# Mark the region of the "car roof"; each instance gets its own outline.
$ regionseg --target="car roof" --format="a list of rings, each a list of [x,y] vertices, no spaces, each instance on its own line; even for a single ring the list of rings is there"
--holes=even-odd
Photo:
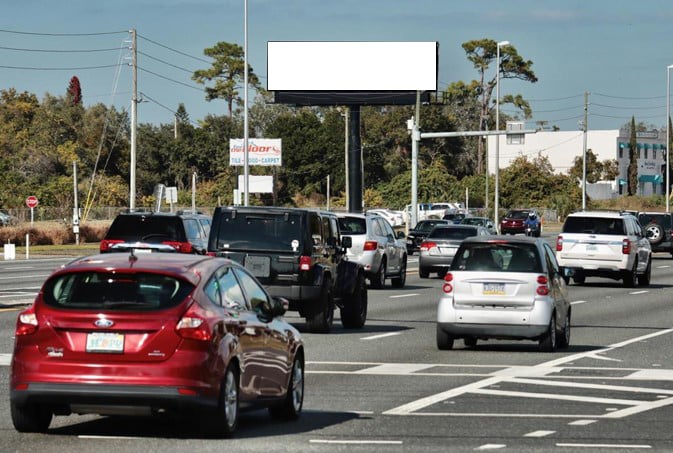
[[[118,214],[118,216],[135,217],[154,217],[159,218],[164,217],[169,218],[178,217],[176,218],[191,217],[206,218],[210,218],[210,216],[199,212],[196,213],[189,211],[167,212],[149,211],[134,211],[130,212],[122,212]]]
[[[300,208],[288,207],[266,206],[220,206],[215,209],[222,211],[258,212],[261,213],[275,213],[282,214],[286,212],[300,214],[310,212],[318,213],[322,215],[337,215],[333,212],[327,211],[315,208]]]
[[[463,243],[471,242],[484,243],[524,243],[531,244],[540,242],[542,239],[533,237],[526,236],[493,235],[489,236],[475,236],[469,237],[463,240]]]
[[[569,214],[568,217],[589,217],[612,218],[620,218],[626,215],[631,215],[628,213],[624,213],[620,211],[580,211]]]

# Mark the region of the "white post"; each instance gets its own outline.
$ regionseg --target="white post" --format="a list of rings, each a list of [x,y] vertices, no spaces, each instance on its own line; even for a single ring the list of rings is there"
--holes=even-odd
[[[197,176],[196,172],[193,172],[192,179],[192,213],[196,213],[195,201],[196,193],[196,180]]]
[[[494,212],[494,222],[497,230],[499,227],[499,148],[500,136],[496,134],[495,159],[495,167]],[[499,132],[499,100],[500,96],[499,91],[500,69],[500,50],[501,46],[505,46],[511,44],[507,41],[502,41],[497,43],[497,59],[496,76],[496,132]]]
[[[666,128],[667,132],[666,139],[666,160],[665,158],[666,166],[666,199],[665,204],[667,213],[670,212],[670,168],[669,164],[670,154],[670,143],[671,139],[670,132],[671,134],[669,122],[670,124],[670,71],[673,67],[673,65],[669,65],[667,68],[667,80],[666,101],[667,109]]]
[[[243,142],[244,150],[244,206],[249,206],[249,184],[248,139],[248,58],[247,54],[248,42],[248,1],[245,0],[244,5],[244,144]]]
[[[30,238],[29,234],[26,234],[26,253],[25,258],[28,259],[29,259],[29,252],[30,242]],[[32,212],[32,207],[31,210]]]
[[[327,182],[326,199],[327,199],[326,204],[326,210],[329,211],[330,209],[330,175],[327,175],[327,179],[326,184]]]

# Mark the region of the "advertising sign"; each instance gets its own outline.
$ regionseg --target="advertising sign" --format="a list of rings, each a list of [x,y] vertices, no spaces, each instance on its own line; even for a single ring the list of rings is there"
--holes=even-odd
[[[281,139],[270,139],[248,138],[248,165],[271,166],[280,166],[282,161],[282,148]],[[244,166],[244,158],[243,139],[230,139],[230,166]]]

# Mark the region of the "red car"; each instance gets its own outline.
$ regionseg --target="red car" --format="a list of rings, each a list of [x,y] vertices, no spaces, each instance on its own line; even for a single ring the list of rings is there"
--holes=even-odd
[[[532,210],[530,209],[514,209],[507,212],[507,214],[500,220],[500,234],[518,234],[516,233],[524,234],[525,232],[524,222]]]
[[[287,300],[271,297],[245,268],[227,259],[185,254],[136,254],[132,252],[99,255],[77,259],[56,271],[47,279],[33,304],[18,315],[10,382],[11,417],[15,428],[22,432],[45,432],[54,416],[78,413],[147,415],[173,411],[186,416],[199,414],[200,425],[217,434],[230,435],[237,428],[240,409],[268,407],[273,416],[290,419],[298,417],[303,405],[304,383],[304,348],[299,332],[281,318],[287,308]]]

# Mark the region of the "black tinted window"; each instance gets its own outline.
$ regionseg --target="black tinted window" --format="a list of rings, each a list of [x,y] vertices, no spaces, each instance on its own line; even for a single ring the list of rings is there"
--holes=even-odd
[[[216,248],[221,249],[238,249],[291,250],[296,249],[302,238],[300,218],[300,214],[276,213],[260,213],[248,214],[239,212],[234,216],[223,213],[217,234],[217,241]],[[318,234],[320,234],[320,224],[318,224]]]
[[[119,215],[113,222],[109,229],[106,237],[118,239],[128,239],[143,240],[149,242],[161,242],[168,239],[183,242],[185,241],[185,234],[181,219],[177,217],[163,216]]]
[[[80,272],[62,275],[52,279],[46,284],[44,298],[46,304],[54,307],[76,309],[136,310],[143,311],[168,308],[180,304],[193,289],[193,285],[185,281],[161,274],[141,273],[122,273]]]
[[[520,219],[524,219],[528,216],[529,212],[530,211],[510,211],[506,216],[506,218]]]
[[[523,244],[496,242],[490,243],[463,244],[458,251],[451,265],[451,270],[502,272],[527,272],[538,273],[542,272],[542,265],[536,247],[531,244]]]
[[[624,223],[624,219],[620,218],[583,217],[578,216],[567,217],[561,232],[568,233],[598,234],[611,235],[625,235],[626,231]]]
[[[477,235],[477,228],[463,227],[449,228],[438,226],[432,230],[428,237],[430,239],[436,238],[439,239],[447,239],[462,240],[468,237]]]
[[[428,232],[432,230],[436,225],[441,224],[446,224],[446,222],[430,221],[423,221],[418,223],[415,229],[415,230],[419,231]]]

